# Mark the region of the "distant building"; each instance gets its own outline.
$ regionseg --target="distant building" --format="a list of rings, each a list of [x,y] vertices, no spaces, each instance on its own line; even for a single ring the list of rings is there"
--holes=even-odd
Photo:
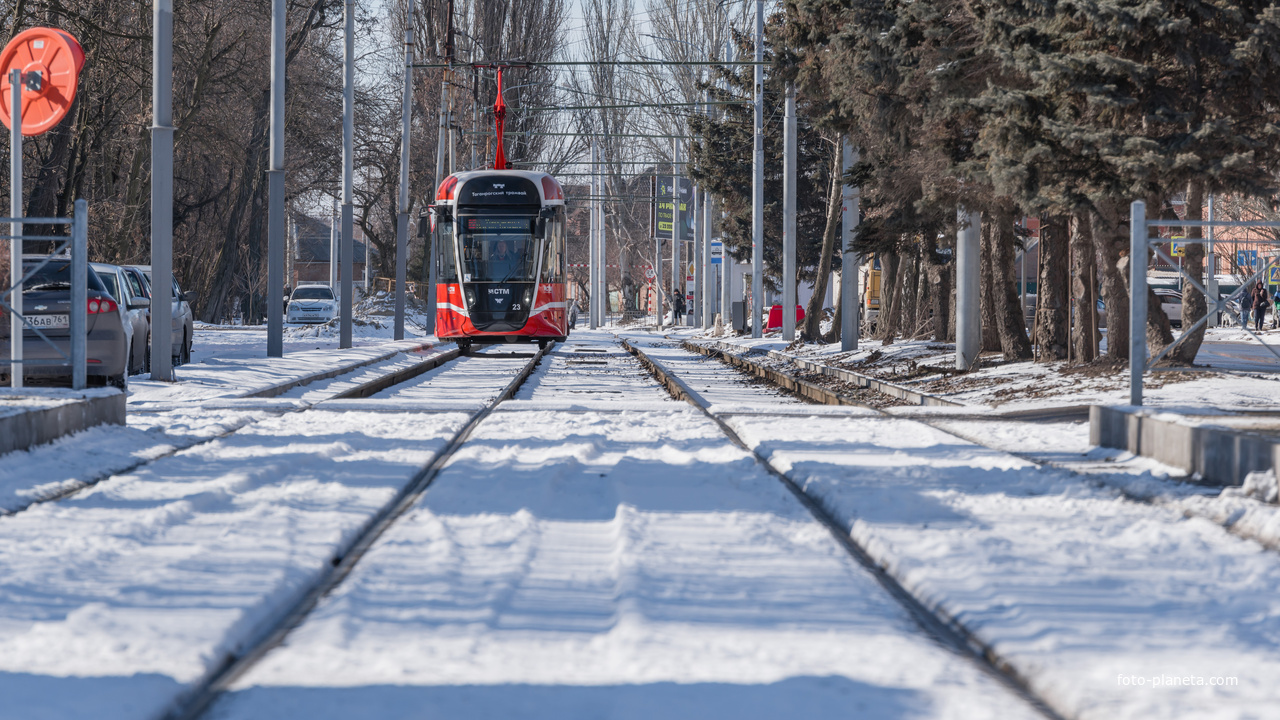
[[[319,283],[328,284],[330,280],[330,252],[332,237],[332,226],[329,222],[301,213],[293,213],[289,237],[288,267],[286,273],[290,286],[295,287],[302,283]],[[366,279],[366,246],[360,229],[357,225],[354,229],[353,268],[353,281],[357,287],[363,287]],[[340,265],[337,269],[337,278],[341,281],[341,270]]]

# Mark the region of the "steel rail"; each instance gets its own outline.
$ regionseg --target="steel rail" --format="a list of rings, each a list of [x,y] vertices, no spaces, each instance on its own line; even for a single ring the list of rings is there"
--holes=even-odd
[[[248,427],[282,416],[306,411],[331,400],[367,397],[395,384],[402,383],[459,357],[459,351],[456,347],[405,368],[401,368],[376,377],[347,390],[310,402],[305,402],[255,420],[248,420],[218,433],[185,445],[176,446],[160,454],[142,459],[124,467],[102,472],[89,478],[77,481],[48,494],[37,496],[17,507],[0,510],[0,517],[15,515],[35,506],[64,499],[92,487],[109,478],[130,473],[186,450],[226,438]],[[321,381],[359,372],[370,365],[391,360],[393,358],[379,358],[337,371],[332,371],[308,376],[301,381],[274,386],[263,391],[240,396],[240,398],[271,398],[298,387]],[[415,352],[414,348],[406,348],[403,353]]]
[[[230,655],[196,687],[180,697],[162,717],[166,720],[194,720],[200,717],[229,686],[269,652],[280,644],[293,629],[300,625],[321,600],[345,579],[376,541],[418,501],[447,463],[498,405],[514,395],[555,343],[551,343],[534,352],[522,369],[495,398],[471,416],[468,420],[433,457],[395,496],[367,521],[358,533],[339,551],[314,582],[292,603],[236,654]],[[472,359],[484,355],[470,355]]]
[[[623,346],[639,360],[675,399],[685,401],[703,413],[736,445],[751,454],[759,466],[784,485],[792,494],[832,536],[908,613],[924,631],[942,644],[971,659],[992,677],[1022,698],[1043,715],[1052,720],[1066,720],[1031,691],[1029,682],[990,645],[974,635],[952,615],[916,597],[876,561],[869,551],[853,538],[848,530],[816,500],[810,496],[764,455],[744,441],[718,414],[711,412],[707,403],[672,371],[624,339]],[[859,405],[850,400],[832,404]]]

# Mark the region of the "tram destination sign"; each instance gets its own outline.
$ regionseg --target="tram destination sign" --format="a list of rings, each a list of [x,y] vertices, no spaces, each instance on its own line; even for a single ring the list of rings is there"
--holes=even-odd
[[[672,237],[673,210],[672,203],[672,191],[673,181],[672,176],[653,176],[650,181],[653,200],[651,204],[651,237],[668,239]],[[681,204],[681,228],[680,239],[687,241],[694,240],[691,198],[692,198],[692,183],[689,178],[679,177]]]

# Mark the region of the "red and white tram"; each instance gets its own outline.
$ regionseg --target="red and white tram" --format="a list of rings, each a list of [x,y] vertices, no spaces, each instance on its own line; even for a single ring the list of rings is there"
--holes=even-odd
[[[558,182],[546,173],[511,170],[485,170],[450,174],[440,186],[433,209],[438,268],[436,332],[438,338],[455,340],[465,351],[474,343],[539,342],[563,341],[569,333],[565,244],[566,222],[564,192]]]

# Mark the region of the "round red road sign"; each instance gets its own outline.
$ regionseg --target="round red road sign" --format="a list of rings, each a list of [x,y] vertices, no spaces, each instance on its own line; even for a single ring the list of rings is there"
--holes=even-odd
[[[79,73],[85,61],[83,49],[71,35],[56,28],[30,28],[17,35],[0,54],[0,117],[7,128],[10,124],[10,73],[15,69],[22,71],[22,130],[24,136],[39,135],[53,128],[63,119],[74,101]]]

